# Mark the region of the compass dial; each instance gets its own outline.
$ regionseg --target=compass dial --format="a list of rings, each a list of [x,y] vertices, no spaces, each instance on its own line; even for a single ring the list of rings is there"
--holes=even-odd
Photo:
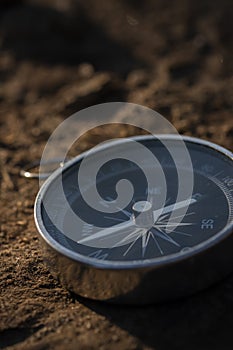
[[[37,208],[37,225],[49,238],[51,242],[55,241],[57,246],[62,246],[66,251],[72,251],[72,256],[90,263],[97,260],[100,265],[107,263],[111,266],[118,264],[129,267],[155,263],[161,259],[182,258],[186,254],[194,254],[198,250],[204,250],[213,239],[222,235],[232,227],[233,219],[233,162],[231,156],[216,146],[190,138],[183,138],[191,158],[192,168],[181,158],[178,163],[182,181],[178,180],[177,166],[163,143],[158,139],[148,136],[134,138],[154,154],[163,170],[166,183],[166,199],[163,208],[158,207],[165,190],[159,182],[153,187],[149,187],[146,176],[145,171],[155,177],[158,170],[156,164],[152,164],[145,158],[143,170],[132,161],[125,159],[124,154],[128,150],[123,140],[117,143],[109,143],[107,148],[113,155],[112,160],[106,162],[98,171],[95,184],[90,182],[84,191],[91,194],[95,185],[101,198],[98,204],[103,207],[100,212],[87,204],[78,185],[77,177],[83,157],[82,155],[69,162],[62,170],[58,170],[45,184]],[[133,187],[133,197],[125,207],[120,207],[113,213],[104,210],[117,199],[116,184],[123,179],[129,180]],[[190,197],[177,201],[178,186],[183,186],[185,182],[192,174],[194,178],[193,189]],[[81,220],[79,225],[73,225],[69,210],[66,203]],[[67,203],[62,202],[57,183],[61,178]],[[180,147],[175,137],[167,137],[166,141],[173,149]],[[92,165],[97,157],[104,157],[106,149],[98,151],[91,157]],[[114,152],[118,147],[122,152],[122,157],[114,158]],[[65,232],[72,232],[73,239],[69,238]],[[183,208],[187,208],[184,216]],[[45,208],[50,208],[49,213]]]
[[[181,145],[179,136],[162,135],[158,136],[134,136],[132,145],[125,139],[110,142],[88,153],[76,157],[48,178],[40,190],[35,203],[35,221],[43,242],[45,259],[52,273],[59,278],[65,287],[82,296],[107,301],[138,304],[162,301],[191,294],[219,280],[232,271],[233,261],[233,154],[214,144],[194,138],[184,137]],[[118,205],[120,194],[131,193],[126,202]],[[142,157],[134,143],[146,150],[146,156]],[[181,156],[180,148],[185,146],[188,157]]]

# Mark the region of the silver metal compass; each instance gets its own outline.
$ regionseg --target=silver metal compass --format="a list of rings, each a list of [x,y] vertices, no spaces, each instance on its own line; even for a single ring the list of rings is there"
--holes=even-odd
[[[127,139],[112,141],[92,152],[89,161],[85,164],[86,174],[91,174],[93,166],[98,165],[98,159],[104,159],[108,153],[113,155],[112,161],[106,161],[97,174],[95,183],[85,179],[86,185],[81,188],[78,179],[80,170],[87,153],[82,154],[68,162],[49,177],[40,189],[35,202],[35,222],[41,238],[45,260],[54,276],[68,289],[84,297],[117,303],[140,304],[164,301],[192,294],[220,280],[233,270],[233,154],[225,149],[209,142],[194,138],[181,137],[189,153],[192,168],[183,159],[173,160],[163,141],[175,152],[180,146],[178,136],[164,135],[159,137],[151,136],[137,136],[132,139],[148,150],[158,159],[156,164],[143,159],[143,169],[123,155],[130,151]],[[115,211],[111,209],[117,198],[117,184],[123,179],[133,187],[132,197],[125,206],[119,206]],[[178,198],[178,187],[185,185],[192,175],[193,183],[189,197]],[[96,205],[97,209],[86,202],[85,198],[89,198],[97,187],[99,196]],[[161,168],[166,184],[166,193],[158,175]],[[153,186],[149,186],[145,173],[156,180]],[[122,157],[113,158],[116,151]],[[163,207],[159,204],[165,199]]]

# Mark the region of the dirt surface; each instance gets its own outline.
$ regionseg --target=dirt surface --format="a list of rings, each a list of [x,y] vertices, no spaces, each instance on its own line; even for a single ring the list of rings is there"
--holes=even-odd
[[[183,1],[131,1],[98,0],[73,1],[57,0],[25,1],[1,0],[0,5],[0,151],[1,168],[0,297],[0,349],[28,350],[63,349],[146,349],[233,350],[233,275],[218,285],[187,299],[167,304],[142,307],[112,306],[79,298],[65,290],[50,274],[43,263],[33,216],[33,205],[39,182],[19,177],[19,170],[32,160],[40,159],[43,148],[49,136],[58,124],[72,113],[89,106],[103,102],[120,101],[134,102],[148,106],[156,110],[173,122],[179,132],[216,142],[232,150],[233,130],[232,108],[233,104],[232,47],[232,1]],[[107,133],[98,131],[86,136],[75,152],[81,151],[96,144]],[[134,131],[118,128],[109,136],[125,136]]]

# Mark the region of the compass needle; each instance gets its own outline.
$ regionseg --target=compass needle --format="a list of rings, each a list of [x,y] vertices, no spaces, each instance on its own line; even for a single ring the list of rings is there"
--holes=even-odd
[[[173,227],[188,226],[194,225],[194,223],[171,223],[167,222],[169,223],[158,223],[152,226],[155,228],[164,228]]]
[[[114,225],[113,227],[109,227],[105,229],[103,229],[91,235],[81,239],[76,242],[80,244],[86,243],[90,241],[95,240],[108,236],[112,235],[120,231],[121,230],[125,230],[129,228],[133,225],[133,223],[130,219],[129,221],[121,223],[122,224]]]
[[[164,214],[170,213],[176,210],[182,209],[183,208],[187,208],[191,205],[196,203],[198,201],[196,200],[192,198],[193,199],[189,199],[176,203],[167,206],[162,209],[162,213],[161,214],[161,209],[156,210],[153,212],[154,216],[154,220],[156,221],[157,220],[159,215]]]

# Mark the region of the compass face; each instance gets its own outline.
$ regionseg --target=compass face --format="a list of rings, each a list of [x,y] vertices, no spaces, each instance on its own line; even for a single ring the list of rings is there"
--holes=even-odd
[[[87,195],[93,191],[93,185],[97,188],[99,194],[102,199],[98,204],[104,208],[100,211],[88,205],[83,197],[78,184],[77,177],[83,157],[77,157],[60,170],[50,177],[43,187],[36,208],[36,221],[40,231],[52,245],[56,245],[60,250],[64,248],[64,253],[68,255],[72,251],[72,257],[91,264],[98,260],[98,264],[122,264],[128,266],[135,263],[140,265],[158,261],[164,258],[176,257],[178,259],[188,253],[195,254],[196,249],[206,249],[209,243],[215,238],[228,233],[233,223],[233,161],[230,154],[212,144],[189,138],[183,139],[189,153],[192,164],[192,168],[186,164],[185,160],[180,159],[178,163],[181,182],[178,176],[177,166],[166,148],[160,140],[149,136],[134,138],[154,154],[163,170],[166,183],[165,203],[162,209],[158,206],[164,193],[164,188],[158,181],[155,187],[150,188],[144,171],[155,177],[158,170],[156,164],[152,164],[145,159],[143,169],[124,157],[127,147],[123,140],[118,143],[109,143],[106,149],[113,153],[113,159],[105,163],[97,173],[96,183],[90,183],[84,190]],[[116,184],[123,179],[128,180],[133,187],[133,195],[131,201],[124,207],[111,214],[105,208],[117,199]],[[193,187],[191,196],[177,202],[178,187],[193,175]],[[67,204],[80,219],[80,225],[73,225]],[[57,185],[61,178],[67,203],[63,203]],[[174,149],[180,146],[175,137],[168,137],[166,142]],[[94,153],[91,159],[93,163],[97,157],[104,157],[106,148]],[[122,151],[122,157],[114,158],[114,152],[119,146]],[[65,234],[72,230],[72,239]],[[183,207],[188,207],[184,216]]]

